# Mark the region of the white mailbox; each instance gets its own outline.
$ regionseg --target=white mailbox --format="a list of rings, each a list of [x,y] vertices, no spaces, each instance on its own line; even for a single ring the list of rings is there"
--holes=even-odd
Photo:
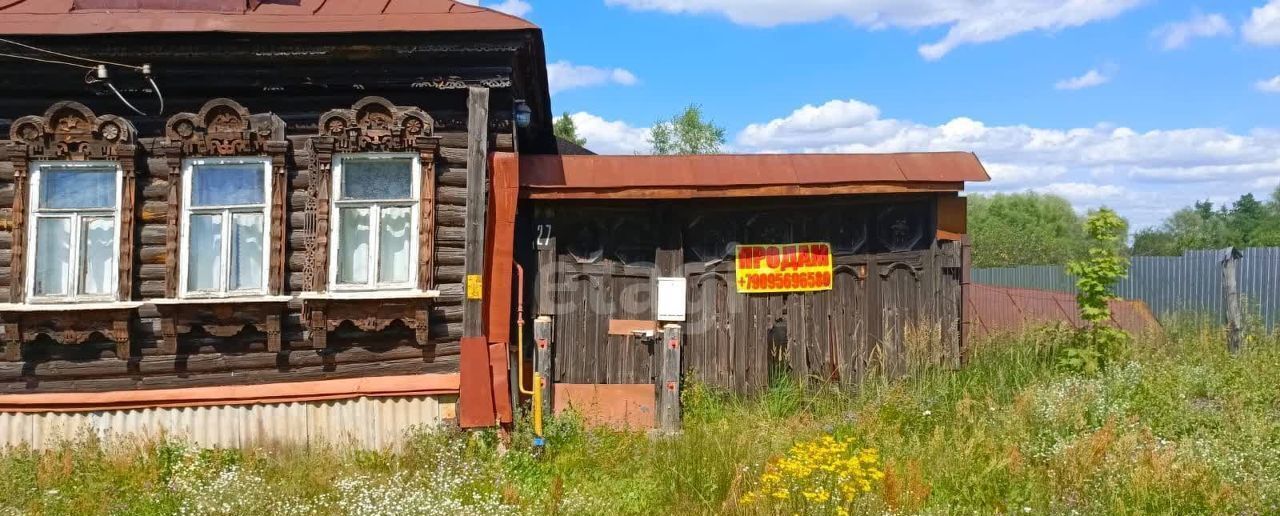
[[[686,279],[682,277],[658,277],[657,282],[657,289],[656,304],[657,320],[661,321],[684,322],[686,315]]]

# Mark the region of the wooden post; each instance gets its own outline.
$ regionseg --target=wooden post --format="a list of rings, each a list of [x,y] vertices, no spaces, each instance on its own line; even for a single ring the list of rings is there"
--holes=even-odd
[[[483,285],[487,192],[487,173],[489,113],[489,88],[472,85],[469,89],[468,106],[467,192],[464,259],[465,275],[465,291],[463,321],[463,337],[481,336],[483,332]]]
[[[540,376],[542,381],[534,385],[534,390],[543,390],[540,397],[544,414],[549,414],[551,409],[551,392],[552,356],[551,352],[552,330],[552,318],[548,316],[538,316],[534,322],[534,337],[535,345],[534,368],[535,373]]]
[[[663,336],[661,354],[661,363],[659,375],[658,416],[659,429],[665,432],[679,432],[681,425],[680,388],[681,377],[680,370],[680,359],[682,344],[681,326],[677,324],[668,324],[663,327]]]
[[[1232,354],[1237,353],[1242,349],[1243,321],[1243,315],[1240,303],[1237,263],[1242,256],[1241,252],[1232,246],[1224,251],[1221,259],[1224,291],[1228,349]]]

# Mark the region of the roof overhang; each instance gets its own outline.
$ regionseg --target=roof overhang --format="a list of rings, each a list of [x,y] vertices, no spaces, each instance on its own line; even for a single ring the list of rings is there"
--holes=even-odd
[[[673,199],[778,196],[801,196],[943,192],[962,192],[965,182],[990,180],[989,176],[976,156],[967,152],[941,152],[935,153],[862,154],[778,154],[667,156],[589,156],[523,155],[520,161],[522,197],[538,199],[590,199],[594,198]]]
[[[224,32],[239,33],[328,33],[530,30],[538,27],[523,19],[489,9],[447,0],[387,0],[383,1],[269,0],[12,0],[0,3],[0,35],[78,35],[120,33]]]

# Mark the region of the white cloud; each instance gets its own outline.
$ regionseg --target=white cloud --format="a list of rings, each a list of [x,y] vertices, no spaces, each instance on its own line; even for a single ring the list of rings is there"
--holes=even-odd
[[[1094,87],[1106,83],[1111,78],[1103,74],[1096,69],[1091,69],[1083,75],[1058,81],[1054,84],[1055,89],[1062,90],[1076,90]]]
[[[1053,183],[1040,187],[1031,188],[1036,191],[1058,195],[1077,202],[1086,201],[1104,201],[1118,198],[1126,192],[1125,188],[1111,184],[1102,184],[1078,182],[1063,182],[1061,183]]]
[[[1241,31],[1245,40],[1256,45],[1265,46],[1280,45],[1280,0],[1270,0],[1267,4],[1253,9],[1250,17],[1242,26]]]
[[[571,89],[601,85],[605,84],[634,85],[639,81],[632,72],[622,68],[600,68],[591,66],[577,65],[562,60],[547,65],[549,87],[552,94]]]
[[[577,112],[569,116],[574,122],[577,135],[586,140],[586,147],[594,152],[601,154],[633,154],[650,152],[650,145],[648,141],[650,129],[646,127],[635,127],[621,121],[610,121],[596,115],[585,112]]]
[[[735,152],[842,152],[975,151],[992,177],[991,183],[969,185],[973,191],[1040,191],[1066,196],[1079,210],[1105,205],[1116,207],[1138,228],[1155,224],[1174,210],[1204,198],[1233,199],[1248,191],[1267,195],[1274,178],[1280,176],[1280,131],[1261,129],[1242,134],[1218,128],[1187,128],[1144,131],[1104,124],[1091,127],[1059,129],[1038,128],[1025,125],[990,126],[972,118],[958,117],[937,126],[881,116],[879,108],[857,100],[834,100],[823,104],[802,106],[784,117],[749,125],[736,135]]]
[[[491,2],[487,3],[483,3],[479,0],[457,0],[461,3],[485,7],[491,9],[518,17],[523,17],[532,11],[532,6],[527,2],[523,0],[503,0],[495,4]]]
[[[948,32],[939,41],[919,46],[918,52],[928,60],[938,59],[961,45],[993,42],[1030,31],[1054,31],[1080,26],[1114,17],[1141,4],[1143,0],[857,0],[606,0],[606,4],[624,6],[635,10],[658,11],[676,14],[719,14],[738,24],[766,27],[788,24],[815,22],[839,18],[868,29],[899,28],[914,29],[946,26]]]
[[[1160,40],[1162,49],[1169,50],[1184,48],[1193,38],[1204,38],[1229,35],[1233,33],[1232,27],[1221,14],[1207,14],[1195,13],[1189,20],[1174,22],[1158,28],[1152,34]]]
[[[1259,91],[1269,93],[1280,93],[1280,75],[1278,75],[1269,79],[1265,79],[1255,82],[1254,87]]]

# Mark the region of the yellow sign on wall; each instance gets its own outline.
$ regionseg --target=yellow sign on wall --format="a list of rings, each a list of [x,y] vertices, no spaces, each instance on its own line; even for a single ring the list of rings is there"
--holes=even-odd
[[[466,276],[466,291],[467,299],[474,300],[483,299],[483,283],[481,275],[472,274]]]
[[[794,244],[754,245],[738,245],[736,251],[736,281],[738,293],[752,293],[798,292],[831,290],[832,286],[832,263],[829,243],[798,243]]]

